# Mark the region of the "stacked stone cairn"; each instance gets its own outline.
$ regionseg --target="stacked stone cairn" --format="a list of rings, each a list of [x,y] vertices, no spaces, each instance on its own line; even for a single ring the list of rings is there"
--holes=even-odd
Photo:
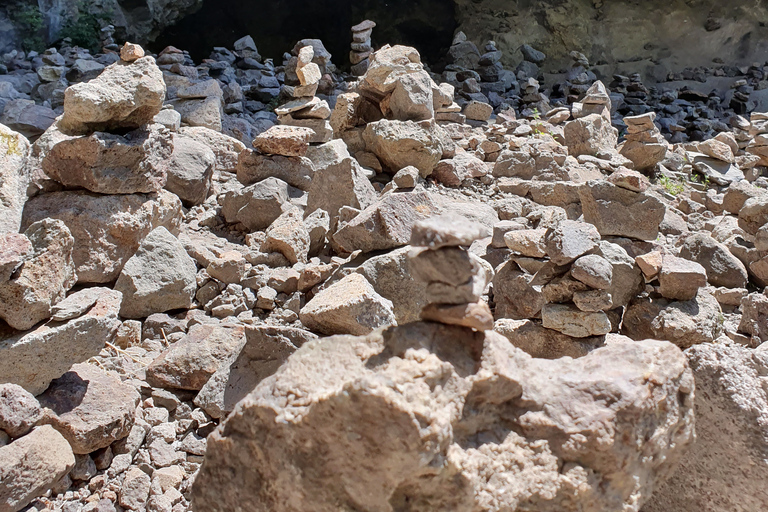
[[[611,121],[611,100],[605,85],[600,81],[596,81],[586,92],[585,96],[581,101],[572,103],[572,116],[577,119],[592,114],[598,114]]]
[[[350,55],[350,61],[352,65],[351,71],[354,76],[363,76],[369,67],[369,58],[373,50],[371,40],[372,30],[376,27],[376,23],[370,20],[365,20],[351,28],[352,34],[352,39]]]
[[[753,137],[747,146],[746,151],[751,154],[760,157],[759,165],[768,166],[768,113],[761,113],[755,112],[751,114],[751,124],[749,130],[749,135]]]
[[[626,140],[619,149],[619,153],[633,162],[636,171],[647,171],[655,169],[656,165],[665,158],[669,145],[654,123],[656,115],[653,111],[642,115],[624,117],[624,121],[627,126]]]
[[[327,102],[315,96],[319,84],[322,77],[321,69],[313,60],[315,55],[313,46],[307,45],[299,49],[296,70],[300,85],[293,88],[292,94],[295,99],[283,105],[275,111],[278,116],[279,124],[284,125],[308,128],[315,132],[308,142],[315,143],[329,142],[334,134],[329,121],[331,111]]]
[[[483,225],[472,222],[461,216],[448,214],[421,220],[414,225],[410,243],[414,247],[409,254],[410,269],[415,279],[426,283],[426,298],[428,303],[421,311],[421,320],[467,327],[480,331],[491,329],[493,325],[493,317],[488,304],[481,298],[493,272],[488,263],[466,250],[474,241],[489,236],[488,229]]]

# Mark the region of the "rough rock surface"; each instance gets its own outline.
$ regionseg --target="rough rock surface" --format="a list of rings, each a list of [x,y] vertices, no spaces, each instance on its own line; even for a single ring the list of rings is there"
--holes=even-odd
[[[17,232],[20,228],[23,207],[27,198],[26,190],[29,180],[24,168],[24,162],[30,151],[29,141],[22,135],[1,124],[0,125],[0,233],[7,232]]]
[[[680,350],[665,342],[619,343],[595,351],[581,359],[541,360],[532,358],[498,335],[436,324],[415,323],[362,337],[338,336],[304,344],[275,375],[263,381],[209,438],[206,458],[193,488],[194,507],[199,511],[250,509],[331,511],[340,507],[373,510],[510,510],[555,507],[559,510],[638,510],[674,467],[693,438],[693,379]],[[602,399],[607,393],[615,398],[608,403]]]
[[[684,512],[726,510],[740,511],[761,510],[768,502],[768,491],[762,484],[768,477],[768,396],[764,383],[768,365],[768,352],[763,348],[754,351],[737,345],[705,344],[687,349],[686,355],[695,378],[696,442],[683,457],[680,465],[670,479],[660,485],[649,502],[643,508],[643,512]]]

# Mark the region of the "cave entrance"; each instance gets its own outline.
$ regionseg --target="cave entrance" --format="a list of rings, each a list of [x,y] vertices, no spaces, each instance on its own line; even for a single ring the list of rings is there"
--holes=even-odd
[[[372,19],[378,24],[373,33],[374,48],[388,44],[404,44],[416,47],[420,52],[424,61],[434,67],[439,68],[451,43],[456,26],[453,0],[205,0],[201,9],[165,30],[149,48],[157,53],[169,44],[188,51],[196,62],[208,57],[214,46],[232,48],[234,41],[245,35],[252,35],[263,58],[273,58],[278,66],[282,61],[281,54],[291,50],[298,40],[306,38],[319,38],[333,55],[332,60],[338,67],[348,68],[351,37],[350,27],[365,19]]]

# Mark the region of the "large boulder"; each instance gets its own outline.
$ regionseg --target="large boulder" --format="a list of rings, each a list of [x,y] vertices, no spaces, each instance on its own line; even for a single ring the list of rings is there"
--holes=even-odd
[[[666,208],[663,202],[653,195],[631,191],[603,180],[590,181],[580,188],[579,193],[585,221],[595,225],[602,236],[617,236],[645,240],[655,240],[659,232],[659,227],[664,219]]]
[[[712,237],[705,233],[697,233],[686,237],[680,251],[680,257],[696,262],[703,266],[706,271],[708,282],[714,286],[733,288],[742,288],[746,287],[748,276],[746,268],[742,262],[732,254],[726,246],[718,242]]]
[[[382,163],[395,172],[412,165],[418,169],[422,177],[428,177],[442,158],[444,148],[438,131],[442,129],[432,121],[415,122],[411,121],[394,121],[384,119],[367,125],[363,134],[367,149],[376,155]]]
[[[165,188],[177,195],[186,206],[193,206],[203,203],[207,197],[211,188],[214,167],[216,163],[216,156],[209,147],[191,137],[175,134],[173,138],[173,152],[167,162],[167,179]]]
[[[69,137],[54,145],[42,159],[42,168],[49,177],[69,188],[82,188],[101,194],[155,193],[166,185],[167,163],[173,151],[173,135],[166,129],[144,128],[121,135],[98,132],[83,137]]]
[[[18,268],[8,280],[0,280],[0,318],[4,320],[12,327],[19,330],[29,329],[39,322],[50,318],[52,306],[63,299],[68,291],[76,282],[75,266],[72,257],[74,240],[63,221],[52,219],[46,219],[33,224],[23,234],[31,243],[33,253],[22,259]]]
[[[565,143],[568,148],[570,155],[574,156],[587,155],[593,156],[599,152],[604,151],[611,151],[615,150],[618,137],[618,131],[611,126],[611,121],[598,114],[592,114],[567,123],[564,128],[564,133]]]
[[[768,351],[764,347],[753,350],[736,345],[708,344],[693,347],[685,352],[695,378],[696,442],[685,455],[672,477],[659,485],[650,500],[643,508],[643,512],[754,511],[765,509],[768,499],[768,490],[764,484],[768,477],[768,463],[765,458],[768,451],[768,398],[765,387],[765,376],[768,371]]]
[[[0,335],[0,383],[7,382],[17,384],[36,396],[45,390],[52,380],[61,376],[70,369],[73,364],[83,362],[96,355],[104,348],[106,343],[113,341],[121,322],[118,317],[122,297],[121,293],[102,287],[92,306],[80,316],[65,322],[54,322],[40,326],[33,331],[6,336]]]
[[[64,222],[75,240],[73,256],[79,283],[107,283],[116,280],[126,261],[138,250],[145,236],[156,227],[163,226],[172,232],[177,232],[181,217],[181,202],[175,194],[162,190],[156,194],[98,195],[82,191],[65,191],[35,196],[25,206],[22,228],[26,229],[32,224],[46,218],[58,219]]]
[[[91,364],[75,364],[68,372],[52,382],[49,388],[38,398],[42,406],[46,408],[43,422],[51,425],[66,438],[75,454],[87,454],[108,446],[114,442],[128,436],[134,422],[135,413],[141,397],[134,387],[121,381],[117,375],[111,374]]]
[[[223,418],[233,410],[237,403],[250,393],[262,380],[274,374],[290,355],[308,341],[318,337],[303,329],[291,327],[259,325],[245,327],[245,343],[240,351],[233,354],[227,362],[221,365],[214,375],[207,381],[195,399],[195,404],[202,408],[214,418]]]
[[[60,122],[61,129],[69,133],[83,134],[95,131],[109,131],[119,129],[134,129],[151,122],[156,114],[161,110],[166,93],[166,88],[162,73],[152,57],[144,57],[132,62],[119,61],[109,66],[95,79],[70,86],[65,92],[64,103],[64,114]]]
[[[25,171],[24,163],[30,151],[30,144],[24,136],[0,124],[0,233],[9,232],[18,232],[21,224],[22,213],[27,197],[26,191],[29,179]]]
[[[693,378],[681,351],[667,342],[615,343],[579,359],[542,360],[530,357],[496,333],[418,322],[357,337],[339,336],[307,342],[273,375],[259,384],[208,439],[206,457],[191,491],[196,512],[205,512],[237,509],[328,512],[341,509],[372,510],[479,510],[638,511],[659,482],[667,478],[693,438]]]
[[[149,233],[133,256],[126,262],[115,284],[115,289],[124,295],[120,315],[126,318],[143,318],[152,314],[177,309],[189,309],[197,289],[196,279],[197,267],[194,260],[188,255],[182,243],[164,227],[160,226]]]
[[[75,457],[65,438],[50,426],[45,425],[35,429],[28,435],[6,446],[0,448],[0,512],[16,512],[25,508],[32,500],[43,495],[69,473],[75,464]]]

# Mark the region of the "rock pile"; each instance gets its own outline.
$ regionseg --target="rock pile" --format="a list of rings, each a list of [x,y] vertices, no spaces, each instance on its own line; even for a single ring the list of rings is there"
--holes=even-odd
[[[619,153],[633,162],[635,169],[639,171],[647,171],[655,169],[656,165],[664,160],[668,149],[668,144],[662,136],[654,123],[656,117],[655,113],[651,112],[643,115],[625,117],[624,121],[627,126],[627,132],[624,143],[619,149]]]
[[[314,62],[314,49],[312,45],[307,45],[299,48],[296,68],[296,72],[300,85],[294,87],[292,95],[295,99],[275,110],[279,123],[283,125],[307,128],[313,132],[308,141],[314,143],[327,142],[332,139],[333,132],[330,124],[327,120],[332,114],[327,102],[314,96],[322,77],[320,67]]]
[[[349,58],[352,65],[351,73],[355,76],[363,76],[369,67],[369,58],[373,51],[371,39],[373,29],[377,24],[369,19],[351,27],[352,37],[351,49]]]

